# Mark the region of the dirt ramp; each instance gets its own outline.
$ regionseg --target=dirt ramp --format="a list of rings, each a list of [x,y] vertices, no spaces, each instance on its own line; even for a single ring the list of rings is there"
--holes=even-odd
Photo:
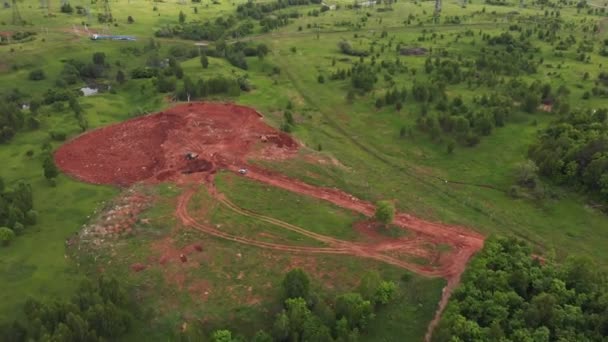
[[[170,181],[185,174],[204,172],[212,172],[217,166],[243,165],[248,158],[261,158],[268,159],[289,157],[297,152],[298,144],[291,137],[265,124],[260,114],[252,108],[231,104],[215,103],[190,103],[177,106],[162,112],[130,120],[86,133],[70,141],[59,148],[55,155],[55,161],[62,171],[86,182],[126,186],[139,181]],[[260,138],[264,136],[273,137],[264,142]]]

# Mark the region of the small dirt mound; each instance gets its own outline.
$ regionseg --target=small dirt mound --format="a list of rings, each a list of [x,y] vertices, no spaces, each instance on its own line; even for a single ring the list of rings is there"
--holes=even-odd
[[[130,267],[132,271],[137,273],[138,272],[142,271],[146,269],[146,265],[139,263],[134,263],[136,264],[132,264],[131,267]]]
[[[130,120],[86,133],[66,143],[56,151],[55,160],[59,168],[66,173],[84,181],[99,184],[110,184],[127,186],[139,181],[171,181],[183,174],[214,171],[215,166],[243,165],[248,158],[283,158],[295,154],[299,145],[288,135],[266,125],[258,112],[251,108],[231,104],[215,103],[190,103],[177,106],[163,112]],[[266,143],[260,143],[260,136],[273,137]],[[254,148],[256,144],[263,145],[259,150]]]

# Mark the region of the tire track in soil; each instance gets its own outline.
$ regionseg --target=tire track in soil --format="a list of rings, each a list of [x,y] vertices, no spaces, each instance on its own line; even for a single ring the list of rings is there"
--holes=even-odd
[[[318,240],[333,247],[325,248],[299,247],[261,242],[244,238],[236,237],[199,223],[188,214],[187,205],[193,194],[194,190],[187,190],[179,201],[177,215],[186,224],[192,226],[199,230],[221,238],[269,249],[307,253],[341,254],[372,259],[405,269],[427,277],[445,277],[448,284],[443,288],[440,301],[433,319],[428,326],[424,341],[430,341],[433,331],[439,323],[442,314],[448,304],[452,293],[457,286],[469,260],[483,245],[484,237],[463,227],[452,226],[420,219],[406,213],[397,213],[393,223],[401,228],[413,231],[426,241],[435,244],[443,243],[452,246],[453,250],[449,252],[449,257],[437,268],[426,267],[387,256],[372,246],[364,246],[318,234],[297,226],[238,207],[217,191],[213,183],[213,177],[208,177],[205,183],[211,194],[221,203],[239,214],[259,219]],[[333,204],[362,214],[368,217],[374,216],[375,208],[373,204],[361,200],[340,190],[317,187],[250,165],[245,177],[303,195],[327,201]],[[413,250],[411,243],[405,242],[397,246],[407,250]],[[226,169],[239,174],[236,166],[226,165]]]
[[[402,213],[396,214],[394,223],[415,233],[416,239],[392,242],[380,246],[357,244],[314,233],[276,219],[257,214],[256,218],[325,242],[329,247],[311,247],[276,244],[233,235],[197,221],[189,215],[187,206],[194,193],[193,184],[204,184],[214,196],[219,196],[213,185],[213,173],[225,169],[235,172],[244,166],[250,169],[246,177],[304,195],[325,200],[339,206],[372,217],[375,210],[374,206],[340,190],[316,187],[288,177],[249,165],[246,160],[257,157],[279,159],[292,157],[300,147],[291,137],[265,124],[260,113],[250,108],[231,104],[202,102],[179,105],[159,113],[133,119],[88,132],[65,143],[55,153],[55,162],[62,171],[78,179],[93,183],[126,186],[139,182],[156,183],[169,181],[187,186],[177,202],[176,215],[185,225],[212,236],[247,245],[287,252],[348,255],[373,259],[429,277],[444,277],[448,281],[434,319],[429,326],[427,340],[436,324],[470,257],[483,246],[483,236],[464,228],[427,221]],[[438,267],[425,266],[398,259],[382,253],[397,249],[411,255],[419,255],[427,244],[436,245],[442,243],[451,246],[451,251],[438,256]],[[243,215],[253,215],[225,200],[223,204]],[[184,156],[186,152],[197,154],[199,159],[192,163]],[[263,137],[269,137],[261,151],[254,148]],[[390,165],[389,160],[372,150],[366,151]]]

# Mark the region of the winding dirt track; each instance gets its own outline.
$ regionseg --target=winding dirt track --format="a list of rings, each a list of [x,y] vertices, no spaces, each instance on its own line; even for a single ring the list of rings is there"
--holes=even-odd
[[[89,132],[62,145],[55,154],[55,162],[66,173],[90,183],[126,186],[142,181],[152,183],[171,181],[185,186],[185,190],[179,198],[176,211],[177,216],[185,226],[216,237],[252,246],[286,252],[348,255],[376,260],[429,277],[442,277],[448,280],[435,316],[428,328],[426,340],[430,337],[470,257],[483,246],[484,237],[466,228],[424,220],[405,213],[396,213],[393,224],[413,233],[413,238],[391,240],[378,243],[357,243],[319,234],[291,224],[238,207],[217,191],[213,181],[215,172],[222,169],[236,172],[245,166],[248,170],[244,177],[300,194],[327,201],[343,208],[372,217],[375,211],[374,205],[337,189],[316,187],[294,179],[250,165],[246,161],[250,159],[283,159],[295,156],[299,146],[291,137],[265,124],[260,113],[250,108],[231,104],[211,103],[191,103],[177,106],[161,113],[137,118]],[[233,235],[197,221],[187,210],[195,191],[192,185],[205,184],[211,194],[223,205],[239,214],[254,218],[323,242],[328,247],[312,247],[277,244]],[[422,265],[385,254],[394,252],[429,260],[429,265]],[[448,245],[451,250],[441,253],[429,251],[428,246],[437,246]],[[196,154],[194,159],[184,157]]]

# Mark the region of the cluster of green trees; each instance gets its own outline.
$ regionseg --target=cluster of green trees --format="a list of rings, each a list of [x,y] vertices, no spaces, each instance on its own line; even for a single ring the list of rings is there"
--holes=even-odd
[[[541,175],[545,176],[559,184],[563,184],[584,190],[601,198],[604,202],[608,202],[608,109],[604,108],[595,110],[575,111],[558,119],[547,128],[540,133],[539,140],[529,148],[529,156],[536,164]]]
[[[253,32],[253,25],[249,23],[242,23],[237,26],[239,20],[234,16],[230,15],[225,17],[219,17],[213,21],[200,22],[196,21],[187,23],[183,22],[178,25],[168,26],[163,27],[155,32],[155,37],[179,37],[183,39],[194,40],[205,40],[214,41],[230,37],[241,37]]]
[[[543,262],[532,254],[530,246],[524,242],[513,238],[493,238],[486,241],[484,249],[474,259],[463,276],[461,284],[454,292],[434,337],[434,341],[604,341],[608,333],[608,277],[589,260],[577,258],[568,259],[563,265],[555,264],[551,261]]]
[[[56,82],[56,85],[63,88],[69,85],[73,85],[88,79],[96,79],[105,77],[110,66],[107,62],[105,53],[101,52],[97,52],[93,54],[90,63],[72,59],[68,60],[64,63],[63,68]]]
[[[0,105],[0,143],[5,143],[9,141],[13,138],[17,131],[24,127],[25,118],[21,110],[16,103],[6,102],[2,102]]]
[[[259,331],[253,338],[247,340],[259,342],[286,341],[310,341],[321,342],[339,341],[343,342],[356,341],[361,334],[375,316],[374,312],[378,307],[390,303],[396,293],[396,284],[389,281],[383,281],[377,272],[368,272],[362,279],[358,291],[339,295],[333,300],[321,298],[311,290],[310,280],[305,272],[300,269],[294,269],[287,273],[282,283],[285,301],[282,311],[277,314],[270,333],[263,330]],[[227,330],[216,330],[211,336],[211,340],[217,342],[234,342],[246,340]]]
[[[275,11],[294,6],[304,6],[312,4],[320,4],[321,0],[278,0],[280,1],[263,3],[248,2],[237,7],[237,16],[241,19],[245,20],[249,19],[258,20],[263,32],[268,32],[288,24],[290,18],[297,18],[301,16],[297,11],[288,13],[284,12],[274,13]]]
[[[175,94],[178,99],[182,101],[201,99],[214,95],[218,95],[222,94],[235,97],[239,95],[242,90],[249,90],[249,84],[246,78],[241,78],[233,79],[222,76],[217,76],[207,79],[199,78],[196,83],[187,76],[185,76],[182,83],[178,88]]]
[[[16,236],[22,234],[27,226],[35,225],[39,214],[33,209],[33,203],[32,190],[30,185],[21,181],[12,186],[7,188],[2,178],[0,176],[0,245],[8,246]]]
[[[135,307],[124,290],[115,279],[108,279],[102,277],[95,281],[87,280],[82,282],[77,290],[70,300],[45,303],[29,298],[24,305],[25,321],[18,320],[0,325],[0,340],[17,342],[29,341],[101,341],[116,340],[125,335],[130,329],[133,321]]]
[[[216,43],[215,48],[204,51],[201,56],[201,64],[203,68],[207,68],[209,62],[207,56],[211,56],[219,58],[224,58],[234,66],[244,70],[248,69],[246,57],[257,57],[262,60],[270,51],[267,45],[262,43],[255,45],[243,42],[236,42],[238,43],[228,45],[223,40]]]

